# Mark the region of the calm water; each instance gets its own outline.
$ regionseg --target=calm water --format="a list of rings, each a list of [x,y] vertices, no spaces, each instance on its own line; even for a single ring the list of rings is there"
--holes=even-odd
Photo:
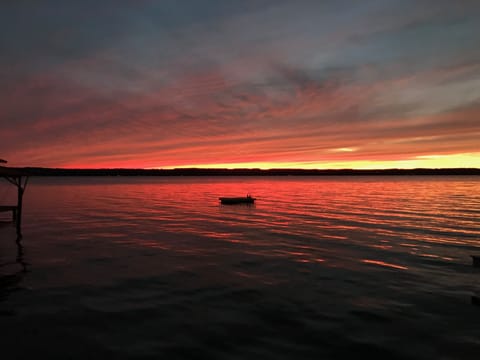
[[[480,269],[472,266],[471,254],[480,254],[480,178],[476,177],[234,177],[167,177],[141,178],[116,177],[110,178],[31,178],[25,196],[23,239],[17,246],[12,225],[0,226],[0,355],[2,359],[28,358],[41,355],[48,359],[343,359],[365,355],[372,359],[478,359],[480,355],[480,307],[471,304],[471,295],[480,295]],[[218,196],[237,196],[252,193],[257,199],[256,205],[219,205]],[[0,185],[0,205],[14,199],[14,190],[5,182]]]

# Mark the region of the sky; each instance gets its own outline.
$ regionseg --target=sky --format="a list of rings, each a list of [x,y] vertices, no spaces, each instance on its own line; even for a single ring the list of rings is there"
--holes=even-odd
[[[8,160],[8,165],[74,168],[167,168],[186,167],[259,168],[414,168],[480,167],[480,1],[364,0],[360,1],[284,0],[81,0],[3,0],[0,4],[0,158]]]

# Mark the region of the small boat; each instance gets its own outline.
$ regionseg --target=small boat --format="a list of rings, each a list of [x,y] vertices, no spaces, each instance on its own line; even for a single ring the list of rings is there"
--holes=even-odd
[[[220,197],[219,199],[222,204],[242,204],[240,203],[253,204],[256,199],[249,194],[246,195],[248,196],[242,197]]]

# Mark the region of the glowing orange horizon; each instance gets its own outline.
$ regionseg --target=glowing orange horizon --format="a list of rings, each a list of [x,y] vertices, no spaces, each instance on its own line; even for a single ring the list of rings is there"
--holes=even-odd
[[[155,166],[148,162],[144,162],[136,160],[121,162],[122,161],[109,163],[107,162],[94,163],[73,163],[60,167],[67,168],[121,168],[144,169],[163,169],[186,168],[202,168],[225,169],[253,168],[266,169],[282,168],[289,169],[388,169],[443,168],[480,168],[480,153],[470,153],[466,154],[439,155],[419,156],[411,159],[399,160],[384,160],[380,161],[370,160],[346,161],[328,162],[313,161],[303,162],[286,162],[284,161],[272,162],[265,161],[233,162],[174,164],[169,164],[161,166]]]

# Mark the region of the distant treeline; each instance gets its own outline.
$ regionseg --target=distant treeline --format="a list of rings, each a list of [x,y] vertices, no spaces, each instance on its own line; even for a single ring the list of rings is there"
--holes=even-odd
[[[425,168],[411,169],[397,169],[365,170],[343,169],[336,170],[328,169],[268,169],[246,168],[237,169],[195,168],[155,169],[76,169],[46,168],[28,167],[26,168],[15,168],[26,175],[37,176],[339,176],[406,175],[480,175],[480,169],[476,168],[455,168],[429,169]]]

